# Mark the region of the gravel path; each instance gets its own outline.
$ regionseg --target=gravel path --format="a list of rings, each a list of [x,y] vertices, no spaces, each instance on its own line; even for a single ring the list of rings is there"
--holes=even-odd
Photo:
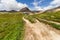
[[[60,40],[60,30],[57,30],[51,27],[50,26],[40,22],[37,20],[36,19],[37,22],[36,23],[32,23],[27,20],[28,19],[23,18],[23,20],[26,22],[25,27],[26,25],[25,34],[25,39],[23,40]]]

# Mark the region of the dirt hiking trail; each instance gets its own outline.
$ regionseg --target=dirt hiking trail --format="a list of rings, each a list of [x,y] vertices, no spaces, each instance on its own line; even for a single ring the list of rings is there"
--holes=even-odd
[[[25,27],[25,36],[24,40],[60,40],[60,30],[57,30],[51,27],[50,26],[40,22],[37,20],[36,19],[36,23],[32,23],[27,20],[28,19],[23,18],[23,19],[26,23],[25,24],[26,29]]]

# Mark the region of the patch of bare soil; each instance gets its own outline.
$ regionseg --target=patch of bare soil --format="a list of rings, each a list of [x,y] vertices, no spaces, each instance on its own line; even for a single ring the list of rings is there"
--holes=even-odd
[[[25,27],[26,25],[25,34],[25,39],[23,40],[60,40],[60,30],[57,30],[51,27],[50,26],[40,22],[37,20],[36,19],[37,22],[36,23],[32,23],[27,20],[28,19],[23,18],[23,20],[26,22]]]

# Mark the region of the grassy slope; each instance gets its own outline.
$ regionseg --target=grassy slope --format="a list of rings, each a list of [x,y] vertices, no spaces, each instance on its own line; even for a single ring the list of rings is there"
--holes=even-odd
[[[38,15],[34,15],[37,16],[39,18],[40,18],[52,21],[60,22],[60,11],[58,12],[53,13],[55,12],[48,12]]]
[[[23,15],[24,14],[19,14],[19,12],[7,12],[7,14],[0,14],[0,40],[23,40],[24,34],[24,23],[22,19]],[[8,14],[11,13],[13,14]],[[2,11],[2,13],[3,13],[3,12]],[[15,13],[15,14],[14,15],[14,13]]]
[[[24,15],[18,12],[8,12],[5,14],[0,14],[0,40],[23,40],[24,34],[24,23],[22,19],[23,16],[26,16],[24,17],[33,23],[36,22],[35,19],[38,18],[38,20],[45,23],[46,24],[48,24],[55,28],[60,29],[60,25],[55,24],[53,23],[49,23],[45,21],[40,20],[40,19],[44,19],[49,21],[50,20],[58,22],[60,22],[60,12],[53,13],[49,13],[47,12],[42,14],[30,15]],[[2,13],[3,13],[3,12],[2,11]],[[9,14],[10,13],[12,14]]]
[[[33,23],[34,21],[35,23],[35,19],[38,19],[40,21],[46,23],[44,24],[48,24],[57,29],[60,29],[60,25],[54,24],[56,23],[50,23],[39,19],[43,19],[44,19],[48,21],[51,21],[60,22],[60,11],[58,12],[47,12],[40,14],[30,15],[27,17],[25,17]],[[30,16],[31,16],[31,17],[30,18]],[[34,19],[34,20],[33,21],[33,19]]]

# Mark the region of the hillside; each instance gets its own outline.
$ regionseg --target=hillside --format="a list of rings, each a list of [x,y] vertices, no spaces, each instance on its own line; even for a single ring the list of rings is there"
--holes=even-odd
[[[58,7],[46,10],[45,12],[55,12],[60,11],[60,6],[58,6]]]
[[[13,12],[15,13],[11,12],[6,13],[8,12],[5,13],[3,12],[1,13],[0,14],[0,40],[23,40],[24,34],[24,23],[22,19],[23,16],[24,15],[18,12]],[[2,15],[2,13],[3,13],[3,14]],[[10,15],[10,13],[11,13],[11,14]]]
[[[54,12],[50,12],[46,11],[48,12],[42,12],[44,13],[38,14],[39,13],[35,14],[33,12],[33,15],[29,15],[25,14],[22,12],[0,12],[0,40],[60,40],[60,11]]]
[[[26,30],[25,28],[26,31],[25,36],[25,40],[29,40],[27,39],[32,40],[60,40],[60,21],[59,23],[60,19],[60,11],[56,11],[58,12],[46,12],[41,14],[29,15],[24,17],[23,19],[25,20],[26,24],[25,23],[26,26]],[[24,18],[25,18],[26,19],[24,19]]]

